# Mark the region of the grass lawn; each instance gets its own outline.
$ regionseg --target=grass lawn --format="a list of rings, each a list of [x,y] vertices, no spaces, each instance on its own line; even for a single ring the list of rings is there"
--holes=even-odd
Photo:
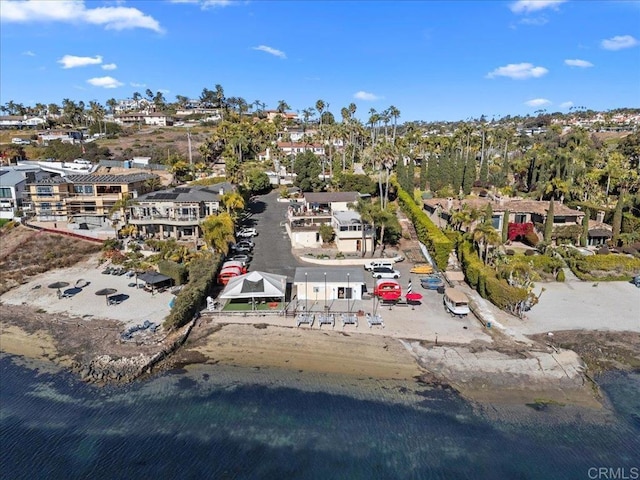
[[[250,301],[229,301],[222,309],[222,311],[252,311],[252,306]],[[254,310],[258,311],[273,310],[279,310],[285,307],[283,302],[269,302],[261,303],[257,299]]]

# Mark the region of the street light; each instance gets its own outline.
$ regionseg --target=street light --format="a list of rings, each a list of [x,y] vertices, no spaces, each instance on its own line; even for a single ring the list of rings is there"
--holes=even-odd
[[[348,314],[350,314],[350,293],[351,295],[350,286],[350,274],[351,273],[347,272],[347,276],[348,286],[345,297],[346,297],[348,304]]]
[[[308,308],[307,304],[308,300],[308,274],[309,273],[305,272],[305,314],[308,314]]]
[[[327,280],[326,276],[327,274],[325,271],[324,273],[324,307],[325,313],[327,310]]]

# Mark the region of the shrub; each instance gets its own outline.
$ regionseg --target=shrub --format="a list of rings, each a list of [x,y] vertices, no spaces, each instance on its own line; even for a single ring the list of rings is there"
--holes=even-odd
[[[198,261],[191,262],[189,269],[189,281],[182,289],[176,298],[175,303],[170,313],[166,318],[164,322],[165,329],[177,329],[188,323],[198,313],[206,298],[216,281],[216,273],[219,269],[222,263],[222,258],[219,254],[208,258],[204,258]]]
[[[391,183],[398,193],[398,200],[403,211],[410,219],[414,225],[419,239],[426,246],[437,265],[440,269],[445,270],[447,266],[449,256],[453,248],[454,242],[447,237],[429,218],[422,208],[416,204],[410,194],[402,189],[395,178],[392,178]]]
[[[344,253],[340,251],[338,251],[335,256],[336,259],[344,259],[345,257]]]
[[[564,270],[560,269],[557,274],[556,277],[556,281],[561,282],[565,282],[565,275]]]
[[[539,242],[540,241],[538,236],[535,232],[531,231],[528,231],[528,232],[524,234],[523,239],[524,243],[528,244],[530,246],[535,247]]]
[[[509,285],[506,280],[498,278],[496,272],[492,269],[484,265],[475,251],[472,244],[469,240],[463,240],[457,243],[459,257],[468,282],[474,288],[485,298],[489,299],[493,304],[512,313],[519,313],[522,305],[528,299],[529,295],[526,289]]]
[[[534,250],[526,250],[524,253],[525,256],[532,256],[536,255],[536,251]]]
[[[182,264],[173,261],[167,260],[163,260],[158,263],[158,269],[161,274],[166,275],[172,278],[176,285],[180,285],[184,284],[187,278],[187,268]]]

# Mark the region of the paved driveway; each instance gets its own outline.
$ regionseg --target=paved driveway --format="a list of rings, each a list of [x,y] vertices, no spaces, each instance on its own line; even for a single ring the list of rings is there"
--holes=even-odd
[[[253,201],[249,204],[248,209],[254,215],[245,222],[245,226],[254,226],[259,234],[253,240],[255,244],[253,255],[253,259],[250,266],[250,271],[262,271],[276,274],[287,275],[289,283],[293,281],[296,267],[303,266],[291,252],[291,244],[283,223],[286,221],[287,204],[277,202],[279,191],[273,191],[268,194],[255,197]]]

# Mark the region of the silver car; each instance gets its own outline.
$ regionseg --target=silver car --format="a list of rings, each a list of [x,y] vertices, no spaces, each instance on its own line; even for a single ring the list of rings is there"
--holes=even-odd
[[[372,276],[377,279],[388,278],[398,279],[401,275],[399,271],[391,268],[385,267],[377,267],[372,269]]]

